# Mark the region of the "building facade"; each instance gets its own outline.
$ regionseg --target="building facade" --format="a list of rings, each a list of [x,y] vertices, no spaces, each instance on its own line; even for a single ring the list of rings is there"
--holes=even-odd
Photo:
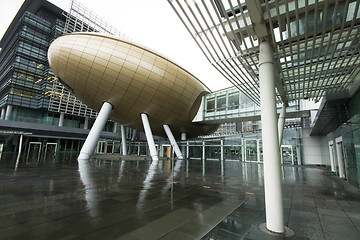
[[[63,91],[48,65],[47,58],[47,51],[51,42],[63,33],[66,18],[63,10],[47,1],[41,0],[27,0],[23,4],[1,40],[0,45],[0,107],[1,111],[0,130],[0,142],[1,156],[0,165],[13,165],[18,155],[19,144],[22,144],[20,163],[33,164],[39,164],[49,162],[53,162],[55,154],[57,161],[69,161],[76,155],[93,123],[97,113]],[[114,140],[119,140],[116,123],[108,121],[101,137]],[[54,103],[61,95],[65,95],[69,98],[57,105],[58,109],[54,109]]]

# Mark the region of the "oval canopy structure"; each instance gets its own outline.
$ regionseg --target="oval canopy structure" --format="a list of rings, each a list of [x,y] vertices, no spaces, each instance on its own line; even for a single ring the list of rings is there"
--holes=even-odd
[[[185,132],[188,137],[196,136],[213,132],[218,125],[199,125],[191,122],[196,114],[201,102],[201,97],[209,92],[208,88],[198,79],[175,63],[155,52],[129,41],[115,37],[91,32],[93,33],[73,33],[61,36],[54,41],[49,47],[48,56],[50,66],[55,75],[61,79],[74,94],[80,100],[98,112],[104,102],[110,102],[114,108],[110,115],[110,119],[129,127],[142,131],[143,129],[140,114],[144,112],[148,115],[153,133],[158,136],[166,136],[162,124],[168,124],[176,137]]]

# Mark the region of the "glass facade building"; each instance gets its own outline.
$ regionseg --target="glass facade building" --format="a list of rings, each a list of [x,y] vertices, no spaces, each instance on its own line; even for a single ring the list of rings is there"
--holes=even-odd
[[[47,51],[51,42],[63,33],[66,19],[63,10],[45,0],[25,1],[4,35],[0,42],[0,107],[1,111],[0,128],[0,165],[14,165],[17,157],[19,146],[19,140],[21,136],[23,142],[20,163],[29,164],[38,164],[52,162],[55,154],[58,161],[67,161],[74,160],[89,129],[92,125],[97,113],[63,91],[58,91],[61,84],[57,81],[48,64]],[[119,139],[116,123],[108,121],[104,130],[107,138],[115,140]],[[58,109],[51,108],[53,102],[62,95],[66,95],[67,99],[60,104]],[[79,129],[72,132],[71,128]],[[62,127],[68,129],[63,131]]]

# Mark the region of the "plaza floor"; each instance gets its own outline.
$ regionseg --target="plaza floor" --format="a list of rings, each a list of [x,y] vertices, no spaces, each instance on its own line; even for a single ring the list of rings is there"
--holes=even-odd
[[[141,159],[114,160],[94,160],[89,164],[49,167],[9,169],[0,169],[0,239],[147,239],[182,239],[283,239],[283,237],[266,234],[259,229],[259,225],[265,222],[263,179],[263,164],[230,161],[174,160],[161,160],[157,162]],[[282,172],[285,225],[294,231],[295,235],[286,239],[360,239],[360,194],[356,188],[338,177],[329,174],[323,167],[306,167],[282,166]]]

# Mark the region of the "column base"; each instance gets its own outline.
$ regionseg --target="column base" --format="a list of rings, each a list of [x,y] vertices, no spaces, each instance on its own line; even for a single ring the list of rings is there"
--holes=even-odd
[[[83,160],[89,160],[91,155],[90,155],[86,153],[80,152],[80,153],[77,159],[78,161]]]
[[[159,159],[157,155],[153,156],[151,156],[152,160],[154,161],[158,161]]]
[[[285,237],[285,238],[294,236],[294,231],[289,228],[285,226],[285,232],[283,233],[278,233],[271,231],[266,228],[266,223],[262,223],[258,226],[261,231],[270,235],[274,236]]]

